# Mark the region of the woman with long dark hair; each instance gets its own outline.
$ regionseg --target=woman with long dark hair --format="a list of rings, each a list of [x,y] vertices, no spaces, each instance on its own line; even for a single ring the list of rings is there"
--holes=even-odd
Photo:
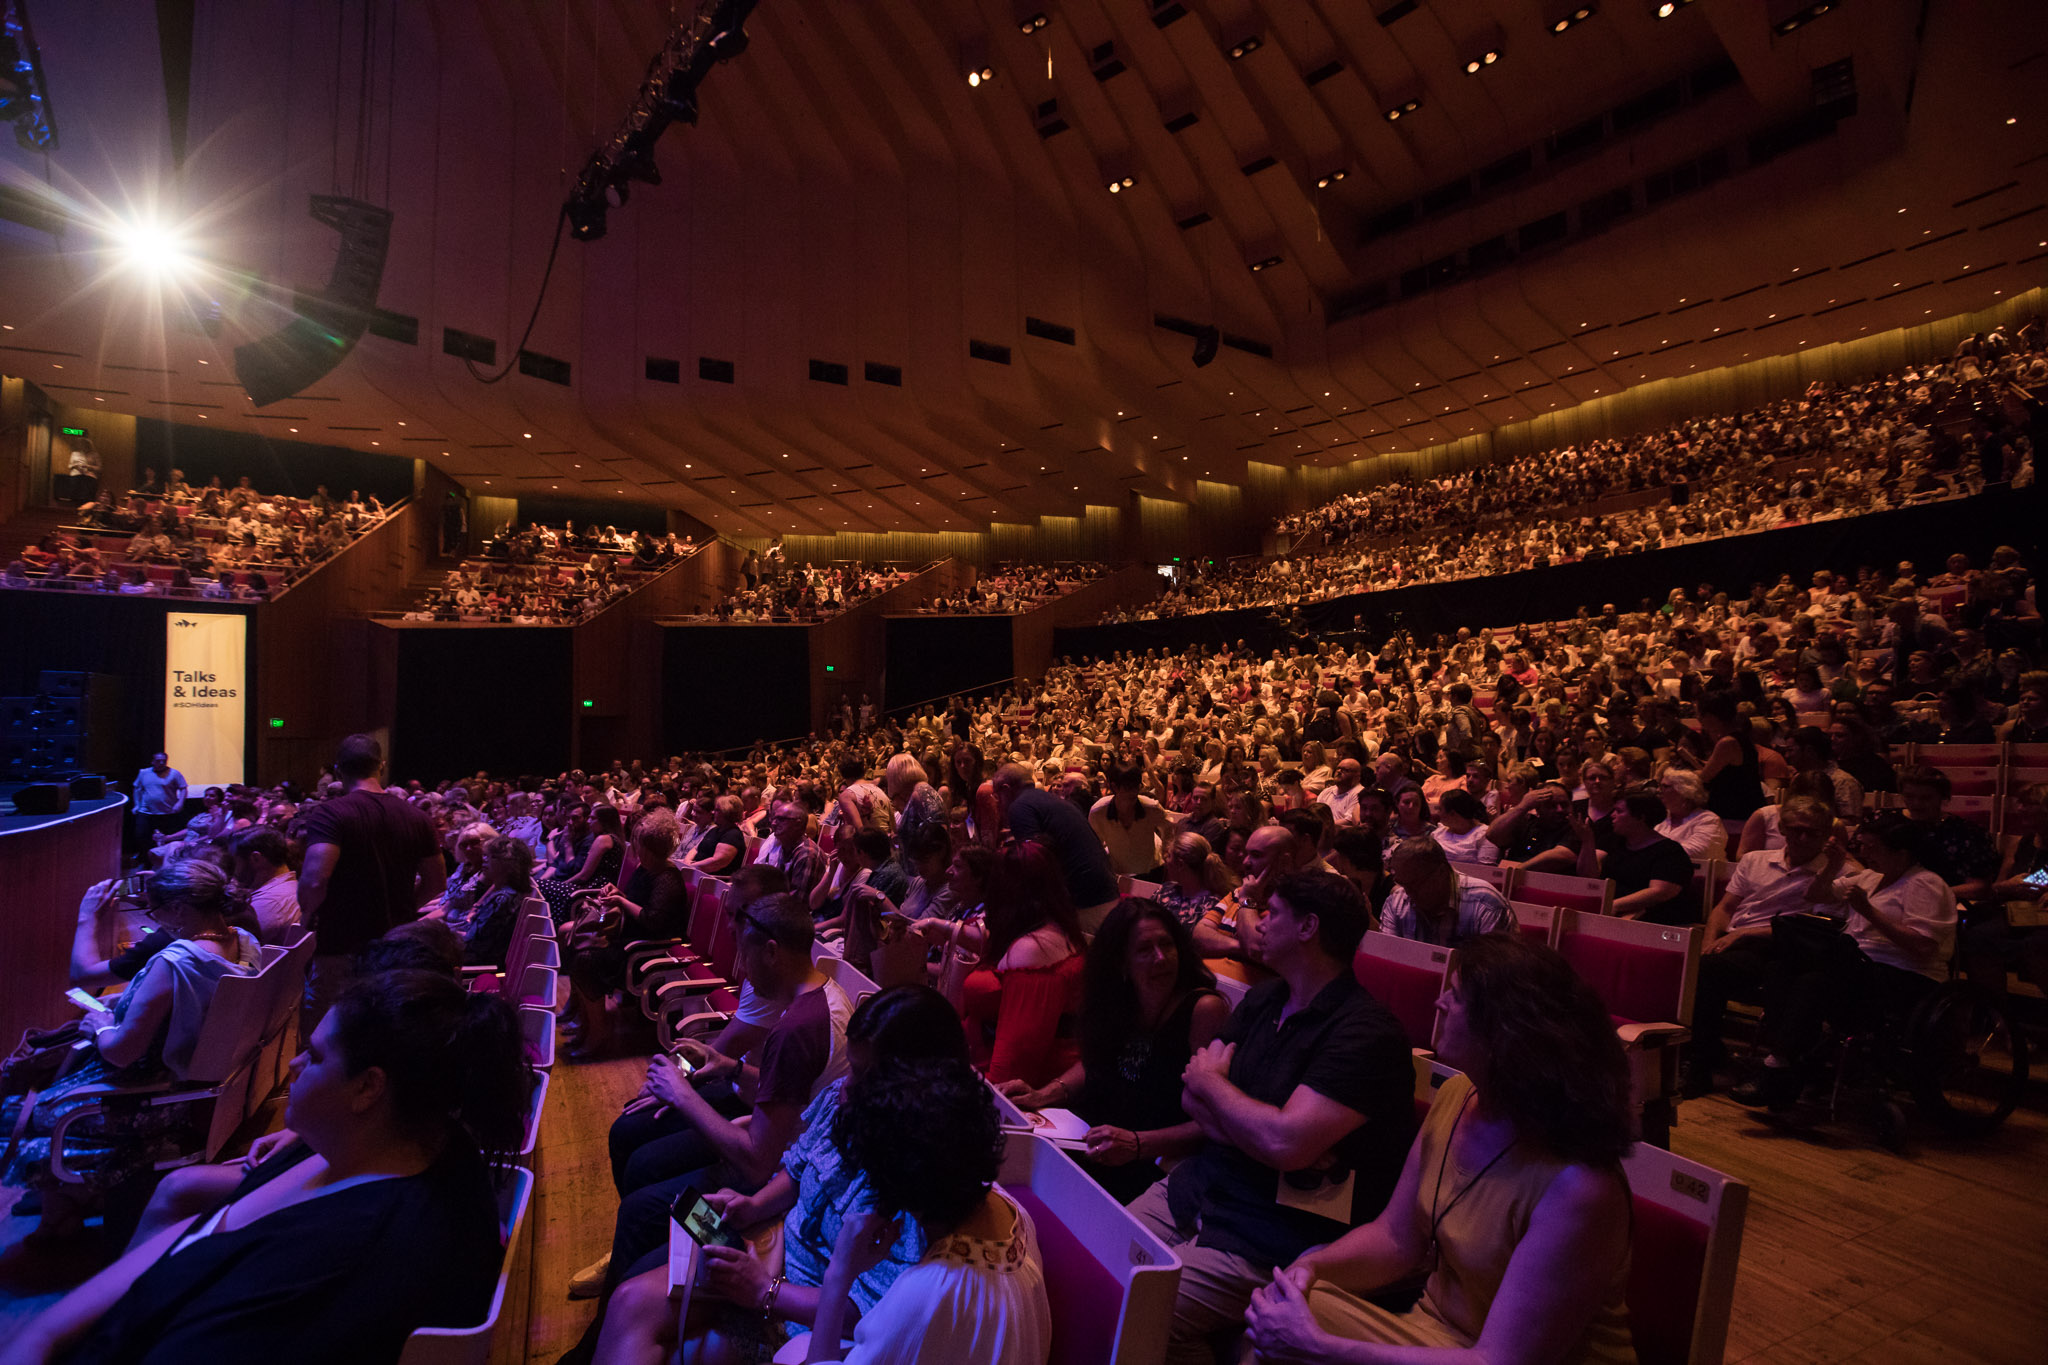
[[[1041,1089],[1010,1080],[998,1087],[1023,1109],[1066,1107],[1090,1123],[1085,1169],[1124,1204],[1162,1176],[1156,1161],[1188,1154],[1202,1139],[1182,1108],[1182,1074],[1190,1056],[1219,1034],[1231,1011],[1198,953],[1188,930],[1170,909],[1154,901],[1126,898],[1107,917],[1089,949],[1084,971],[1080,1059]]]
[[[1631,1196],[1619,1165],[1630,1143],[1626,1062],[1611,1021],[1596,994],[1558,953],[1517,935],[1488,935],[1465,943],[1440,1001],[1439,1056],[1464,1072],[1442,1085],[1409,1154],[1397,1187],[1380,1217],[1276,1271],[1272,1285],[1255,1292],[1246,1318],[1260,1359],[1274,1365],[1407,1359],[1389,1347],[1437,1348],[1430,1360],[1519,1360],[1604,1365],[1635,1361],[1624,1301],[1630,1256]],[[1421,1303],[1396,1316],[1360,1297],[1418,1274],[1428,1275]]]
[[[495,995],[471,993],[438,972],[398,971],[361,979],[346,990],[295,1058],[285,1122],[298,1137],[252,1170],[233,1192],[209,1210],[162,1229],[50,1309],[11,1344],[6,1365],[62,1358],[100,1362],[267,1359],[340,1361],[395,1360],[413,1329],[477,1323],[487,1311],[502,1254],[497,1203],[484,1155],[517,1149],[531,1085],[512,1006]]]

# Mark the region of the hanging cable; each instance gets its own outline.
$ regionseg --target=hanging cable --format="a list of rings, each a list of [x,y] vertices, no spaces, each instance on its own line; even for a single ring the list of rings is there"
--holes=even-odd
[[[536,300],[524,330],[510,357],[503,367],[494,374],[486,375],[479,371],[474,361],[464,356],[464,363],[472,378],[483,384],[494,384],[500,381],[514,369],[532,334],[548,289],[568,216],[566,205],[558,214],[554,236]]]

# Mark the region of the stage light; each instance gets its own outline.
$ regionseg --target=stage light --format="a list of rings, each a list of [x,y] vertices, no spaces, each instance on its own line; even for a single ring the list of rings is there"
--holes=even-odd
[[[1413,98],[1386,110],[1384,116],[1390,122],[1397,121],[1405,115],[1417,112],[1421,106],[1420,98]]]
[[[113,234],[129,266],[141,273],[157,279],[174,275],[190,264],[183,239],[170,230],[151,220],[138,220],[117,226]]]
[[[1021,21],[1020,28],[1023,33],[1028,34],[1045,28],[1049,21],[1047,16],[1043,13],[1038,13],[1027,19]]]
[[[1316,183],[1318,188],[1327,188],[1335,183],[1340,182],[1346,178],[1347,172],[1340,168],[1320,177]]]
[[[1111,179],[1107,185],[1108,191],[1114,195],[1125,189],[1133,188],[1136,182],[1134,177],[1126,175],[1118,179]]]
[[[1559,17],[1551,23],[1551,31],[1556,34],[1562,34],[1574,26],[1590,18],[1595,12],[1595,7],[1591,5],[1582,5]]]
[[[1660,20],[1671,18],[1680,10],[1692,4],[1694,0],[1657,0],[1653,10],[1655,17]]]
[[[1229,50],[1229,56],[1234,60],[1239,60],[1262,47],[1262,39],[1256,35],[1251,35],[1232,46]]]
[[[968,73],[967,81],[972,89],[986,83],[992,83],[995,78],[995,73],[992,67],[985,66]]]

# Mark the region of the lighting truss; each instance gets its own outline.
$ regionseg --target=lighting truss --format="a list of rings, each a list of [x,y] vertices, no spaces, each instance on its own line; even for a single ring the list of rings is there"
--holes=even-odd
[[[698,115],[697,88],[713,66],[739,55],[747,45],[744,23],[759,0],[698,0],[687,19],[675,28],[652,60],[631,108],[610,136],[587,158],[565,207],[573,237],[592,241],[605,235],[607,208],[627,202],[632,182],[662,183],[654,157],[655,144],[672,123],[695,124]]]
[[[24,150],[47,153],[57,148],[57,131],[48,100],[39,52],[26,13],[25,0],[0,0],[0,119],[14,123],[17,141]]]

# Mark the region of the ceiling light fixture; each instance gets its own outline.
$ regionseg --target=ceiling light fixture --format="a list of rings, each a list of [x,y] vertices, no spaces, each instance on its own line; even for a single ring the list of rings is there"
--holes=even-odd
[[[1476,56],[1467,60],[1464,65],[1464,70],[1468,75],[1477,74],[1485,67],[1497,63],[1502,55],[1501,49],[1489,48]]]
[[[1316,183],[1318,188],[1327,188],[1333,184],[1344,180],[1348,173],[1345,169],[1339,168],[1319,178]]]
[[[1257,35],[1250,35],[1232,46],[1229,50],[1229,56],[1234,60],[1239,60],[1262,47],[1262,39]]]
[[[1405,115],[1417,112],[1421,106],[1422,101],[1418,98],[1412,98],[1400,104],[1386,109],[1384,117],[1390,122],[1397,121]]]
[[[995,73],[992,67],[985,66],[975,70],[970,70],[967,77],[967,81],[971,88],[976,88],[986,83],[992,83],[995,78]]]
[[[1048,16],[1041,12],[1021,21],[1020,28],[1023,33],[1028,34],[1045,28],[1049,24]]]
[[[1694,0],[1655,0],[1653,11],[1655,18],[1661,20],[1671,18],[1680,10],[1692,4]]]
[[[1133,176],[1126,175],[1118,179],[1111,179],[1107,185],[1108,191],[1114,195],[1125,189],[1133,188],[1136,182]]]
[[[1574,26],[1590,18],[1595,12],[1595,7],[1591,5],[1581,5],[1570,12],[1559,16],[1551,25],[1551,31],[1556,34],[1562,34]]]
[[[1283,259],[1281,256],[1275,255],[1251,264],[1250,269],[1255,273],[1261,272],[1269,268],[1276,267],[1281,264]]]

